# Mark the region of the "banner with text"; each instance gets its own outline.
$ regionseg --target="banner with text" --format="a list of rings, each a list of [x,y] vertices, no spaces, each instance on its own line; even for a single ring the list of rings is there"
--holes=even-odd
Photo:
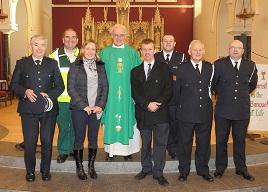
[[[248,129],[249,130],[251,130],[268,131],[268,91],[267,87],[268,81],[268,64],[257,64],[258,76],[258,81],[256,89],[252,94],[250,98],[251,105],[250,117],[251,115],[250,123]]]

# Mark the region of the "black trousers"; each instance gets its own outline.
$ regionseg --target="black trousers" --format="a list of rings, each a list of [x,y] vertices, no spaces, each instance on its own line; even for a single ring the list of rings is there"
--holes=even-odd
[[[36,148],[38,140],[39,131],[40,131],[41,149],[41,157],[40,172],[49,172],[50,170],[51,161],[52,153],[52,145],[55,128],[56,122],[56,116],[42,117],[43,118],[37,117],[25,117],[21,116],[22,127],[24,139],[24,159],[27,173],[34,173],[35,171],[36,159]]]
[[[241,120],[232,120],[219,117],[215,117],[215,121],[216,141],[216,169],[220,170],[224,170],[227,168],[228,164],[228,154],[227,143],[228,141],[231,128],[232,128],[233,148],[233,157],[236,170],[242,172],[247,171],[245,152],[245,140],[247,132],[248,125],[249,123],[249,119]]]
[[[163,170],[165,166],[166,156],[166,148],[168,139],[169,129],[169,123],[165,123],[161,124],[156,124],[148,126],[140,131],[141,133],[142,143],[141,160],[142,170],[146,173],[153,171],[153,176],[158,177],[163,176]],[[152,163],[151,142],[152,144],[152,132],[153,134],[153,146],[154,166]]]
[[[180,173],[187,174],[190,172],[191,158],[193,139],[194,134],[195,132],[196,140],[195,163],[195,164],[197,175],[209,174],[209,170],[208,163],[210,158],[211,152],[211,144],[210,146],[211,132],[212,122],[202,123],[195,123],[178,120],[179,131],[178,134],[179,134],[178,138],[181,139],[182,145],[183,146],[178,147],[178,149],[179,169]]]
[[[167,150],[169,154],[172,153],[177,153],[178,138],[177,137],[178,133],[177,132],[177,120],[176,116],[177,106],[168,106],[170,119],[169,122],[170,129],[169,134],[167,146]]]

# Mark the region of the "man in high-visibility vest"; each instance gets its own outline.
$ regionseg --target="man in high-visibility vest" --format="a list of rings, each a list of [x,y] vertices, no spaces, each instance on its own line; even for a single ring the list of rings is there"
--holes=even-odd
[[[79,54],[79,50],[77,47],[78,39],[76,31],[68,27],[63,34],[62,39],[64,46],[53,51],[49,56],[49,57],[54,59],[58,61],[59,68],[64,82],[65,88],[64,92],[58,97],[59,110],[59,114],[57,118],[57,122],[59,129],[57,147],[59,154],[57,159],[57,163],[64,163],[69,155],[73,157],[73,152],[74,134],[73,125],[71,115],[71,111],[69,108],[70,98],[67,92],[67,75],[69,70],[70,64],[74,62]]]

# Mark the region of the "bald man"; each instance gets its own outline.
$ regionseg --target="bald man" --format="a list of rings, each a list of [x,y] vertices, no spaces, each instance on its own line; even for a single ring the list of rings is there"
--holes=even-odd
[[[231,128],[232,126],[233,148],[233,156],[236,169],[236,174],[242,176],[245,180],[254,181],[255,179],[247,170],[245,154],[245,140],[250,119],[250,98],[249,94],[253,92],[257,84],[257,72],[256,65],[253,61],[242,58],[244,51],[242,42],[238,40],[233,40],[229,46],[229,56],[218,60],[214,62],[215,70],[213,81],[213,89],[217,95],[217,100],[215,108],[215,115],[216,143],[216,170],[214,174],[214,178],[220,178],[223,176],[224,172],[228,165],[228,159],[227,144]]]

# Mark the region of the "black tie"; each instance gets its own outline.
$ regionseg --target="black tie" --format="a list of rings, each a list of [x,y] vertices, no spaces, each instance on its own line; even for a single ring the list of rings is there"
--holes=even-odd
[[[170,60],[169,57],[171,55],[167,54],[166,57],[166,63],[168,64]]]
[[[147,79],[150,75],[150,73],[152,69],[151,68],[151,64],[148,64],[149,68],[148,66],[147,77]]]
[[[39,69],[41,61],[39,60],[35,60],[35,61],[37,65],[38,70]]]
[[[201,74],[199,68],[199,64],[196,64],[196,71],[199,77]]]
[[[236,60],[235,65],[236,66],[234,66],[236,74],[238,74],[238,62]]]

